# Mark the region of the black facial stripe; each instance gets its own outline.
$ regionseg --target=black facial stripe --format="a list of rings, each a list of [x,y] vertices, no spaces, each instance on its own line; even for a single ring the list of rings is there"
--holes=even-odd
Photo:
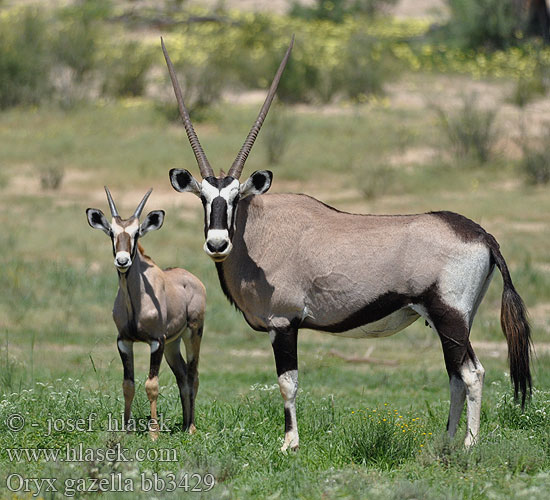
[[[200,194],[202,195],[200,197],[203,205],[204,221],[204,229],[205,237],[206,239],[208,229],[207,212],[206,207],[207,201],[204,195]]]
[[[227,202],[223,197],[219,196],[212,201],[210,214],[209,229],[228,229],[227,210]]]

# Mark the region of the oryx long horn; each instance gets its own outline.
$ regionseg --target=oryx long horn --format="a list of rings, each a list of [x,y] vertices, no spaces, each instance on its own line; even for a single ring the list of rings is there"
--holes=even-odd
[[[175,95],[177,100],[180,114],[184,126],[190,143],[200,170],[201,176],[205,178],[210,176],[214,176],[214,172],[207,159],[194,129],[184,102],[181,90],[174,68],[167,51],[161,36],[161,43],[163,52],[168,68]]]
[[[138,218],[140,217],[144,207],[153,189],[154,188],[150,188],[141,201],[135,211],[133,215],[134,217]]]
[[[116,206],[109,190],[107,186],[104,186],[106,193],[112,216],[112,217],[116,217],[119,216]]]
[[[239,178],[247,158],[265,119],[275,95],[279,82],[288,60],[294,43],[294,34],[283,59],[276,73],[265,101],[256,120],[229,171],[227,176],[231,176],[237,179]]]

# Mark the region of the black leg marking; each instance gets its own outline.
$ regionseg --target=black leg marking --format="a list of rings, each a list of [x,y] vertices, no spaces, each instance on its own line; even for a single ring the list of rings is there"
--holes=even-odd
[[[297,449],[299,445],[299,440],[296,416],[296,411],[295,400],[298,388],[298,371],[297,348],[297,329],[293,328],[286,332],[274,331],[270,332],[275,359],[276,366],[280,391],[284,401],[285,427],[285,434],[284,443],[281,450],[286,451],[289,447],[293,450]]]

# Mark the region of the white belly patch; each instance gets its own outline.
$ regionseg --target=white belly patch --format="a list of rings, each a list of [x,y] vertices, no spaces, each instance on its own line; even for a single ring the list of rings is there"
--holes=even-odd
[[[390,336],[404,329],[418,319],[420,315],[409,307],[407,306],[379,320],[348,331],[338,333],[328,332],[332,335],[353,338],[373,338]]]

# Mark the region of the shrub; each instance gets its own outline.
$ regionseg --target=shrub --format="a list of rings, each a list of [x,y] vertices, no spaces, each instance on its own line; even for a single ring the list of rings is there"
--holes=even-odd
[[[462,105],[458,110],[452,113],[446,112],[440,107],[434,106],[439,118],[440,125],[456,158],[461,159],[473,159],[485,164],[490,158],[492,150],[497,138],[496,118],[497,112],[493,109],[483,109],[478,106],[476,94],[472,94],[468,96],[463,96]]]
[[[104,77],[102,88],[102,94],[118,97],[131,96],[135,97],[143,95],[145,93],[147,81],[147,75],[153,61],[153,54],[151,50],[135,41],[130,41],[123,44],[114,54],[110,54],[104,65]]]
[[[337,86],[347,97],[353,100],[364,101],[368,95],[383,93],[385,82],[396,75],[396,65],[391,51],[377,39],[361,32],[357,32],[351,36],[347,44],[341,65],[335,75],[339,80]]]
[[[74,72],[75,81],[81,82],[85,75],[94,68],[96,63],[97,41],[100,35],[100,27],[98,21],[106,16],[110,11],[110,3],[106,0],[84,0],[59,10],[60,28],[52,46],[53,53],[58,62],[71,68]]]
[[[292,3],[289,13],[291,16],[302,18],[308,20],[328,20],[337,23],[343,22],[346,16],[353,16],[358,14],[362,14],[368,16],[372,16],[385,11],[388,7],[396,4],[398,0],[315,0],[314,5],[303,5],[296,1]]]
[[[352,165],[352,169],[355,173],[357,181],[357,186],[365,198],[369,200],[373,200],[378,197],[387,193],[391,188],[394,182],[394,174],[392,169],[387,163],[378,163],[372,164],[367,160],[356,162]]]
[[[288,147],[294,128],[294,123],[292,118],[283,105],[275,105],[272,110],[262,132],[262,141],[265,145],[268,165],[278,164]]]
[[[44,190],[56,190],[60,188],[64,175],[64,168],[60,165],[52,165],[41,168],[39,172],[41,187]]]
[[[519,143],[522,150],[523,156],[519,166],[528,184],[535,185],[547,184],[550,183],[550,124],[547,123],[542,137],[536,141],[532,139],[528,140],[524,135]]]
[[[227,81],[225,69],[225,65],[219,63],[217,55],[214,54],[207,57],[206,61],[202,64],[180,62],[176,67],[186,105],[190,113],[195,116],[204,114],[205,110],[220,100],[223,89]]]
[[[486,47],[494,49],[504,48],[515,43],[527,24],[523,10],[519,7],[520,3],[515,0],[447,0],[450,13],[449,20],[443,31],[445,36],[450,38],[461,47],[474,49],[480,47]]]
[[[521,108],[523,108],[537,97],[541,95],[545,92],[545,88],[540,78],[536,75],[532,77],[527,77],[521,76],[516,82],[512,93],[509,99],[511,103]]]
[[[49,78],[52,65],[47,37],[46,20],[41,10],[30,8],[26,8],[4,18],[0,22],[0,110],[21,104],[37,104],[52,92]]]

